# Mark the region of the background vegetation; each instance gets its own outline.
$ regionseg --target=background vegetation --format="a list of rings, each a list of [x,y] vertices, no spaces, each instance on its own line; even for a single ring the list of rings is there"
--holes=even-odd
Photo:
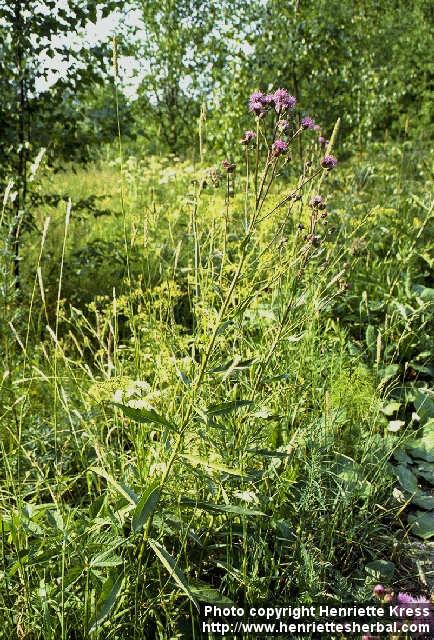
[[[424,0],[383,2],[171,0],[165,2],[0,0],[0,182],[2,193],[0,263],[0,435],[2,463],[0,470],[0,638],[200,638],[198,603],[366,601],[378,580],[392,590],[432,596],[433,480],[434,476],[432,142],[432,4]],[[271,155],[272,132],[256,139],[265,190],[255,193],[256,141],[249,150],[238,142],[245,131],[271,126],[272,112],[258,122],[247,106],[252,91],[272,92],[285,86],[299,101],[290,121],[294,138],[286,160]],[[89,46],[83,34],[88,26],[115,15],[119,22],[115,36]],[[321,171],[319,134],[331,140],[327,148],[340,162],[334,171]],[[327,218],[309,204],[317,192],[327,201]],[[314,117],[321,130],[298,130],[304,116]],[[137,76],[131,91],[125,69],[131,59]],[[68,71],[57,76],[52,70],[65,64]],[[237,164],[226,172],[222,160]]]

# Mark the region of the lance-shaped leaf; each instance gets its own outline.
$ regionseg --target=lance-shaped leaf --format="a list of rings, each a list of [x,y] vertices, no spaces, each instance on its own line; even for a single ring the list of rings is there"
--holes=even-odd
[[[206,410],[207,416],[213,416],[224,415],[230,413],[243,407],[252,406],[253,402],[249,400],[235,400],[222,403],[209,405]]]
[[[149,539],[148,542],[151,547],[161,562],[180,589],[184,592],[193,603],[198,610],[199,608],[197,602],[190,588],[186,577],[178,566],[176,561],[163,546],[153,539]]]
[[[90,470],[106,480],[110,484],[131,504],[135,506],[138,501],[138,497],[133,490],[126,485],[114,479],[107,471],[102,468],[98,467],[91,467]]]
[[[140,423],[150,423],[159,424],[173,430],[177,427],[153,409],[149,409],[149,410],[141,408],[140,409],[114,402],[112,404],[121,410],[124,415],[133,420]]]
[[[117,573],[112,573],[104,584],[101,594],[98,600],[96,613],[88,633],[92,633],[99,628],[102,623],[108,616],[114,607],[122,589],[124,577],[123,573],[115,574]]]
[[[191,454],[180,454],[180,456],[192,464],[196,464],[207,467],[214,470],[231,475],[240,477],[244,477],[246,474],[243,473],[241,469],[228,467],[228,466],[215,462],[213,462],[195,455]]]
[[[137,533],[144,525],[155,509],[159,501],[161,493],[161,488],[157,482],[152,482],[147,488],[140,499],[133,514],[132,521],[132,527],[134,532]]]

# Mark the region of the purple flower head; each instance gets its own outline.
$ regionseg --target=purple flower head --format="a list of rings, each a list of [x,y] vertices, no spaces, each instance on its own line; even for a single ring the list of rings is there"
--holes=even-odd
[[[326,207],[324,200],[321,195],[315,195],[311,200],[309,205],[313,208],[322,210]],[[376,585],[378,586],[374,588],[381,587],[381,585]],[[384,586],[383,588],[382,586],[383,590],[384,592]],[[375,594],[375,589],[374,592]]]
[[[314,120],[311,118],[307,116],[308,117],[304,117],[301,121],[301,124],[302,128],[307,129],[314,129],[315,125]]]
[[[385,588],[383,585],[379,584],[378,584],[374,586],[373,591],[373,595],[376,597],[381,598],[384,596],[385,592]]]
[[[227,160],[225,160],[221,162],[223,169],[228,173],[232,173],[235,171],[236,165],[237,164],[232,163]]]
[[[268,94],[264,96],[264,104],[268,106],[275,106],[275,98],[274,94]]]
[[[246,130],[242,139],[241,137],[240,143],[244,145],[248,145],[250,142],[256,138],[256,134],[254,131],[248,130],[247,131]]]
[[[399,592],[397,596],[397,602],[400,604],[431,604],[430,600],[429,600],[424,596],[413,596],[410,594],[403,592]]]
[[[318,137],[318,141],[321,146],[326,146],[328,144],[328,140],[323,136],[322,135]]]
[[[286,152],[288,148],[288,146],[286,142],[282,140],[279,139],[274,142],[272,146],[273,156],[276,157],[280,156],[281,154]]]
[[[280,113],[286,110],[294,109],[296,102],[296,98],[288,93],[289,92],[285,89],[280,88],[275,91],[274,96],[274,100],[276,112]]]
[[[319,126],[321,125],[315,124],[313,128],[313,130],[318,131],[320,131],[321,127]]]
[[[280,120],[277,125],[278,129],[282,132],[286,131],[287,130],[289,126],[289,122],[286,120]]]
[[[410,594],[402,592],[399,592],[397,596],[397,602],[400,604],[409,604],[414,602],[413,598]]]
[[[255,92],[250,96],[249,103],[249,109],[257,115],[261,115],[264,111],[265,101],[265,95],[261,92]]]
[[[337,164],[337,160],[334,156],[326,154],[324,157],[321,161],[321,166],[326,169],[329,170],[333,169]]]

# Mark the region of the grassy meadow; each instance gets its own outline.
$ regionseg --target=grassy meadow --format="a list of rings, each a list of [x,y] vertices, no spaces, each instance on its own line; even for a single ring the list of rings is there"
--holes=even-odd
[[[1,529],[0,637],[53,640],[95,638],[201,638],[198,603],[229,604],[368,601],[378,581],[390,591],[432,595],[433,482],[432,307],[432,158],[425,144],[389,142],[367,144],[363,151],[345,155],[333,171],[320,168],[321,150],[308,141],[303,164],[295,157],[295,169],[276,156],[271,183],[255,198],[255,144],[243,159],[227,173],[216,156],[195,163],[175,157],[130,155],[109,147],[89,166],[67,165],[56,172],[42,161],[31,187],[35,225],[27,234],[21,262],[22,289],[16,291],[9,272],[7,248],[2,253],[1,326],[3,365],[0,418],[2,466],[0,489]],[[328,208],[315,208],[309,203],[320,192]]]

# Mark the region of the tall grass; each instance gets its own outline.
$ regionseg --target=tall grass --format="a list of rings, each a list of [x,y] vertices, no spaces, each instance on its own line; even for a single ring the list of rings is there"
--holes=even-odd
[[[417,175],[391,196],[387,177],[393,158],[358,159],[340,174],[320,171],[318,151],[308,144],[303,176],[294,175],[283,162],[267,165],[267,147],[259,144],[250,156],[248,173],[222,174],[172,160],[129,158],[123,164],[122,209],[119,180],[113,192],[105,177],[116,175],[116,162],[59,178],[46,174],[38,189],[67,188],[72,210],[40,205],[39,223],[50,215],[40,242],[27,248],[22,272],[26,283],[19,314],[4,248],[2,303],[2,355],[6,364],[2,380],[1,435],[3,465],[1,473],[2,583],[0,590],[1,638],[152,638],[201,637],[197,609],[199,602],[291,602],[363,600],[369,596],[374,578],[364,568],[371,560],[386,559],[400,566],[406,530],[400,525],[400,506],[391,497],[394,480],[389,461],[402,436],[387,432],[382,408],[400,378],[386,375],[383,368],[399,361],[396,342],[414,341],[417,333],[386,309],[379,319],[369,300],[400,290],[395,254],[400,250],[414,279],[420,271],[420,249],[429,218],[415,202],[422,222],[414,234],[408,198],[425,198]],[[104,203],[113,213],[94,218],[75,213],[74,201],[110,191]],[[328,195],[328,219],[308,205],[319,181]],[[367,323],[376,328],[375,349],[365,335]],[[396,584],[409,578],[398,574]]]

